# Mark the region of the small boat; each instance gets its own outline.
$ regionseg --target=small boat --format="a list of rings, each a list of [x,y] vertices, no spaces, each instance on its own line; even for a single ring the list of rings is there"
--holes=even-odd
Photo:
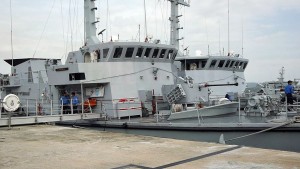
[[[238,102],[230,102],[228,99],[228,102],[218,104],[205,107],[199,106],[198,105],[196,109],[195,107],[191,109],[188,108],[185,110],[177,112],[172,112],[168,118],[167,120],[187,119],[190,118],[199,118],[212,116],[216,116],[228,114],[237,112],[239,104]]]

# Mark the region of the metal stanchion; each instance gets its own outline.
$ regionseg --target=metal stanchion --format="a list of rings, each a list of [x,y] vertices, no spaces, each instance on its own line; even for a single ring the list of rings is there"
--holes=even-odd
[[[61,99],[61,115],[63,115],[63,111],[64,107],[63,102]]]
[[[70,103],[71,114],[73,114],[73,108],[72,99],[70,99],[70,101],[71,105]]]
[[[287,95],[285,98],[286,104],[286,108],[285,106],[286,112],[286,120],[288,117],[288,105],[287,101],[288,103],[287,99]]]
[[[8,111],[8,129],[11,129],[11,113],[12,112]]]
[[[0,119],[1,117],[2,111],[3,103],[1,99],[0,113]]]
[[[51,107],[50,105],[51,117],[53,114],[53,100],[50,101]]]
[[[36,116],[38,116],[38,103],[36,99]]]
[[[199,108],[197,104],[197,108],[198,120],[198,124],[200,125],[201,124],[199,112]]]
[[[83,91],[83,85],[81,82],[81,101],[82,99],[81,103],[82,111],[82,115],[84,112],[84,104]]]
[[[29,106],[28,102],[28,98],[26,101],[26,116],[28,117],[29,116],[29,112],[27,111],[29,111],[29,107],[27,106]]]
[[[240,113],[241,106],[240,101],[240,97],[238,97],[239,107],[238,105],[239,118],[239,123],[241,123],[241,111]]]

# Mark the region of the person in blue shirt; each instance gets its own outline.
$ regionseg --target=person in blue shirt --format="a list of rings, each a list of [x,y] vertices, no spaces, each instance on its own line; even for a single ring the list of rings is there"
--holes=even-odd
[[[292,81],[290,80],[289,79],[288,84],[289,85],[285,86],[285,92],[287,99],[287,103],[289,104],[293,104],[293,98],[294,88],[292,84]],[[287,109],[290,110],[290,108]]]
[[[78,108],[79,103],[80,103],[78,98],[75,94],[75,92],[72,92],[71,95],[72,104],[73,108],[73,112],[75,113],[79,113]]]
[[[68,92],[64,92],[62,96],[60,98],[60,102],[62,106],[63,112],[63,114],[69,114],[70,106],[69,107],[70,101],[70,99],[68,94],[66,93]]]
[[[231,101],[230,95],[228,94],[226,94],[225,97],[226,98]]]

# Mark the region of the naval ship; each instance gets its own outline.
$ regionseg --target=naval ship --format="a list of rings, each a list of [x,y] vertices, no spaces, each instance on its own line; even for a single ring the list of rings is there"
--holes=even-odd
[[[264,110],[269,110],[269,103],[267,99],[255,97],[249,100],[250,105],[249,109],[253,109],[259,117],[252,116],[250,112],[242,113],[239,108],[239,102],[230,102],[245,88],[245,80],[244,73],[248,64],[248,60],[237,55],[191,57],[183,55],[179,50],[179,29],[179,20],[178,7],[181,5],[189,7],[189,3],[183,0],[170,0],[171,6],[170,27],[170,44],[162,44],[158,41],[132,42],[124,42],[112,41],[103,43],[95,36],[97,32],[95,14],[96,9],[95,0],[84,0],[84,16],[85,43],[79,50],[70,52],[64,65],[60,59],[32,58],[8,59],[4,60],[12,66],[11,74],[0,74],[0,91],[1,101],[0,126],[70,121],[70,124],[95,125],[105,128],[109,127],[169,130],[183,130],[184,133],[176,134],[185,137],[186,130],[211,131],[233,131],[235,135],[231,135],[231,140],[221,135],[219,142],[223,143],[228,142],[245,145],[244,141],[236,142],[232,140],[238,140],[272,130],[299,131],[299,124],[292,124],[300,120],[299,116],[293,120],[281,111],[272,116],[264,117]],[[69,94],[74,92],[79,98],[78,111],[74,111],[71,97],[68,114],[64,114],[64,106],[61,98],[63,94]],[[224,97],[225,93],[230,95],[229,99],[221,98],[216,105],[210,99],[211,95]],[[237,137],[237,131],[245,131],[262,130],[255,133]],[[251,143],[263,142],[260,137],[252,137]],[[289,143],[278,143],[282,145],[297,145],[289,141]],[[220,116],[226,113],[234,113],[230,115]],[[210,115],[217,116],[212,118],[205,117]],[[92,118],[92,121],[85,121]],[[280,106],[280,110],[285,108]]]
[[[97,8],[93,0],[84,0],[84,44],[79,50],[70,52],[63,65],[60,59],[42,58],[5,59],[5,61],[13,67],[10,75],[0,75],[1,86],[2,112],[7,109],[28,115],[58,115],[63,113],[63,109],[61,97],[65,94],[76,93],[80,101],[78,108],[81,113],[90,112],[96,112],[111,118],[118,118],[136,116],[141,117],[153,113],[157,113],[161,110],[170,110],[173,104],[182,104],[185,110],[199,104],[214,105],[210,100],[211,90],[215,95],[219,91],[219,97],[223,98],[229,92],[233,97],[235,93],[241,92],[245,86],[244,72],[249,60],[233,56],[186,57],[179,51],[179,41],[183,38],[179,38],[180,24],[179,6],[190,7],[189,3],[183,0],[170,0],[171,7],[170,24],[170,44],[161,44],[159,40],[140,42],[122,42],[116,41],[100,42],[96,35],[97,33],[95,13]],[[212,109],[206,109],[208,114],[218,115],[228,113],[224,107]],[[219,103],[230,105],[230,112],[235,111],[238,104],[228,102],[223,100]],[[188,117],[185,113],[192,113],[195,117],[199,110],[193,107],[192,111],[184,112],[183,118]],[[16,99],[17,104],[7,104],[8,95]],[[71,114],[73,114],[73,105],[71,105]],[[173,63],[177,61],[180,65]]]

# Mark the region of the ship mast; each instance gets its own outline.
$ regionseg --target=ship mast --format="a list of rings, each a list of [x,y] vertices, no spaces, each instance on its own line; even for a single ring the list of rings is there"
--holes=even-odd
[[[11,41],[11,55],[12,59],[11,70],[11,75],[15,74],[14,73],[14,55],[13,51],[14,53],[13,46],[13,27],[12,23],[13,25],[12,18],[12,4],[11,0],[10,1],[10,15],[11,29],[11,35],[10,33]]]
[[[285,70],[283,66],[280,70],[279,75],[278,81],[283,84],[284,78],[284,74]]]
[[[183,16],[182,15],[178,15],[178,5],[181,5],[189,7],[190,5],[183,0],[169,0],[171,3],[171,17],[169,19],[171,23],[170,26],[170,44],[175,46],[178,50],[179,48],[179,41],[183,39],[183,37],[181,38],[179,38],[179,30],[182,29],[183,29],[179,24],[179,17]]]
[[[100,42],[96,35],[96,23],[100,21],[96,21],[95,16],[95,12],[97,9],[97,7],[95,7],[95,0],[84,0],[84,22],[85,20],[84,29],[84,33],[85,45],[87,46],[97,44],[101,43]]]

